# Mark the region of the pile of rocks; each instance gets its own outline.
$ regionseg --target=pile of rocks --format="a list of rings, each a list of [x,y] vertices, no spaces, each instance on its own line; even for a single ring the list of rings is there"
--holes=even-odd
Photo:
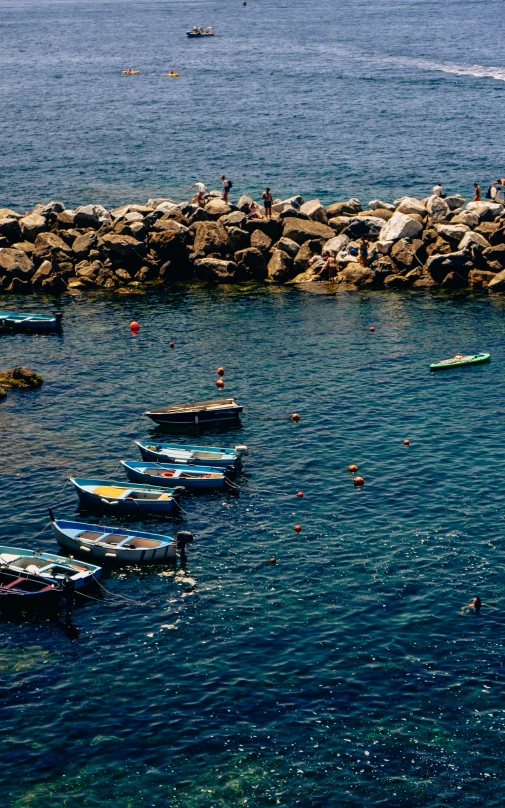
[[[41,386],[44,378],[29,368],[24,366],[18,366],[14,368],[6,370],[0,370],[0,399],[6,398],[9,388],[26,389],[37,388]]]
[[[256,280],[277,283],[310,283],[328,280],[316,256],[331,254],[335,260],[335,282],[373,288],[487,287],[491,291],[505,291],[505,208],[501,204],[485,201],[468,203],[459,195],[423,198],[404,197],[391,204],[374,199],[365,211],[357,198],[324,206],[317,200],[304,201],[300,196],[274,202],[272,219],[248,217],[252,199],[243,195],[236,205],[225,203],[215,191],[204,208],[191,203],[178,203],[170,199],[150,199],[146,205],[131,204],[109,211],[95,204],[68,210],[60,201],[38,206],[26,215],[0,207],[0,291],[17,294],[42,291],[57,296],[69,290],[82,290],[100,287],[124,294],[134,293],[147,284],[200,280],[222,283]],[[361,266],[356,259],[363,239],[369,242],[367,267]]]

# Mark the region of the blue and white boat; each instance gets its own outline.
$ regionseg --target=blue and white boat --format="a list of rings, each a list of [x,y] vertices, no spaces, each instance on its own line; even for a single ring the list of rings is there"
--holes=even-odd
[[[56,539],[61,546],[77,554],[86,554],[103,562],[137,563],[158,563],[176,559],[177,549],[193,540],[191,534],[181,530],[175,539],[167,536],[136,530],[58,519],[52,519],[52,526]]]
[[[128,461],[121,461],[129,480],[139,483],[163,486],[181,485],[188,490],[218,490],[224,487],[226,479],[222,469],[213,467],[197,466],[182,466],[174,464],[163,464]]]
[[[154,442],[151,444],[135,441],[144,460],[164,463],[194,465],[202,465],[238,471],[241,465],[241,458],[249,453],[246,445],[238,445],[232,448],[201,446]]]
[[[63,595],[63,585],[57,585],[39,576],[16,572],[0,567],[0,610],[2,614],[15,612],[16,613],[35,610],[42,611],[55,609],[60,605]]]
[[[80,500],[83,504],[116,513],[125,512],[139,515],[143,513],[166,514],[170,513],[178,504],[179,495],[185,490],[181,487],[167,489],[154,486],[108,480],[76,478],[69,479],[75,487]]]
[[[33,575],[49,584],[61,585],[66,577],[72,580],[76,591],[84,588],[94,583],[101,577],[101,567],[96,565],[78,561],[60,556],[54,554],[9,546],[0,546],[0,569],[5,570],[21,575]]]
[[[58,331],[61,327],[62,312],[56,312],[52,315],[44,315],[29,313],[21,313],[6,311],[0,311],[0,331],[4,330],[11,331],[44,332],[51,332]]]

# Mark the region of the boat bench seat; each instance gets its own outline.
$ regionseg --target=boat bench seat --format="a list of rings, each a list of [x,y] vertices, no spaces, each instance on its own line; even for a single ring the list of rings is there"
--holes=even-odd
[[[124,541],[128,536],[117,534],[105,534],[99,543],[110,544],[118,544]]]
[[[99,532],[91,531],[87,531],[87,530],[82,532],[75,538],[91,540],[94,541],[103,536],[103,531]]]

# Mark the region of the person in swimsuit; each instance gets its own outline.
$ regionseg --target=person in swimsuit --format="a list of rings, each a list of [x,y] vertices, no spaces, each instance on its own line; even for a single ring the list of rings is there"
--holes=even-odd
[[[493,609],[497,608],[489,604],[483,603],[478,596],[471,599],[470,603],[463,606],[461,610],[464,612],[467,611],[472,611],[478,614],[482,606],[484,606]]]
[[[363,239],[360,246],[359,253],[359,262],[361,266],[366,267],[368,266],[368,248],[369,244],[367,239]]]
[[[272,204],[273,200],[270,188],[267,187],[265,191],[263,192],[262,197],[264,204],[266,217],[271,219],[272,213]]]
[[[477,182],[474,183],[475,193],[474,200],[472,201],[476,202],[481,201],[481,189]]]
[[[228,203],[228,196],[230,188],[229,182],[226,178],[224,174],[222,176],[221,174],[222,190],[222,196],[225,203]]]

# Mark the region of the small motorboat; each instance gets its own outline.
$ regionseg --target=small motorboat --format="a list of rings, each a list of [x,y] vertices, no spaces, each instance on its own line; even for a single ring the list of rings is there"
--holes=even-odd
[[[102,562],[141,563],[156,563],[175,560],[178,547],[184,553],[185,544],[193,541],[192,535],[186,531],[179,531],[175,539],[162,535],[140,531],[58,519],[52,519],[52,526],[56,539],[61,546],[78,554],[86,554]]]
[[[61,329],[62,312],[56,312],[52,315],[46,315],[27,313],[26,314],[7,311],[2,311],[0,314],[0,331],[20,331],[44,333],[45,332],[54,332]]]
[[[141,72],[140,71],[129,68],[130,69],[123,70],[122,73],[124,75],[137,75]]]
[[[480,353],[475,355],[468,355],[456,354],[453,358],[430,364],[430,371],[434,371],[447,369],[469,365],[476,365],[488,362],[490,361],[490,353]]]
[[[48,584],[61,585],[66,577],[73,582],[76,591],[91,585],[99,579],[101,574],[101,568],[95,565],[77,561],[49,553],[8,546],[0,546],[0,569],[9,571],[16,574],[23,575],[27,574],[36,576]]]
[[[189,38],[196,38],[214,36],[214,33],[212,27],[205,28],[198,26],[194,26],[186,32]]]
[[[25,611],[34,609],[41,610],[55,609],[60,605],[63,595],[63,587],[39,576],[23,573],[17,573],[9,569],[0,567],[0,608],[1,612],[14,611]]]
[[[156,423],[163,425],[167,424],[181,426],[188,425],[196,425],[201,426],[239,420],[243,407],[238,405],[232,398],[225,398],[157,408],[144,413]]]
[[[233,448],[224,448],[163,443],[155,443],[149,444],[135,441],[144,460],[165,463],[187,465],[206,465],[218,468],[224,468],[229,472],[238,472],[241,465],[241,457],[249,453],[246,445],[238,445]]]
[[[179,484],[188,490],[218,490],[224,487],[226,479],[222,469],[202,466],[188,466],[184,467],[173,464],[163,464],[127,461],[121,461],[129,480],[139,483],[161,486],[171,486]]]
[[[84,504],[97,508],[109,510],[117,513],[121,512],[134,513],[138,515],[142,513],[154,513],[167,514],[177,506],[180,494],[185,490],[181,487],[166,489],[150,485],[144,485],[107,480],[76,478],[69,478],[75,487],[80,500]]]

